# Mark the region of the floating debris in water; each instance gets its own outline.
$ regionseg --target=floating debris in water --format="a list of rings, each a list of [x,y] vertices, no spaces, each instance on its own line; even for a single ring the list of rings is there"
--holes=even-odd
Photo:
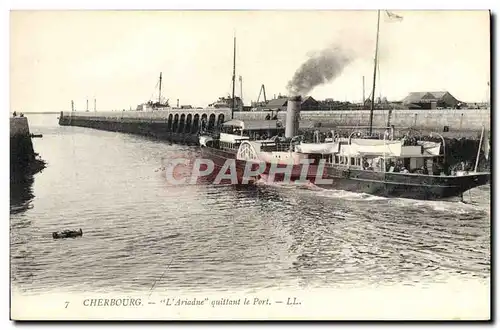
[[[83,235],[83,233],[81,227],[78,231],[74,230],[66,230],[59,232],[54,232],[53,231],[52,236],[54,239],[69,238],[73,238],[78,237]]]

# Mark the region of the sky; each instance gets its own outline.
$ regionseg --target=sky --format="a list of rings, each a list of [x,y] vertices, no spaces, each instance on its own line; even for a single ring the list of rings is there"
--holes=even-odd
[[[206,106],[220,97],[230,95],[233,64],[233,36],[237,37],[236,76],[236,96],[240,95],[239,75],[243,80],[243,101],[248,105],[258,97],[260,88],[264,83],[268,99],[279,94],[287,94],[286,86],[298,68],[314,53],[329,48],[348,50],[352,58],[335,79],[313,89],[308,94],[317,99],[331,98],[342,101],[361,102],[363,93],[363,76],[365,76],[365,96],[369,95],[372,87],[377,20],[377,11],[10,11],[10,111],[69,111],[73,99],[77,110],[85,110],[87,98],[92,111],[95,97],[98,110],[134,109],[138,104],[158,97],[157,84],[159,73],[163,74],[162,93],[174,106],[178,98],[181,105]],[[490,24],[488,11],[392,11],[403,18],[400,22],[389,21],[383,10],[381,15],[379,41],[379,66],[376,93],[392,100],[400,100],[412,91],[447,91],[466,103],[488,101],[490,73]]]

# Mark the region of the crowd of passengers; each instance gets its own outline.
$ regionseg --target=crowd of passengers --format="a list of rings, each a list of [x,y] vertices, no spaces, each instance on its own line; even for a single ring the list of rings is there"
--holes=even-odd
[[[439,163],[435,162],[432,163],[432,167],[429,169],[426,162],[419,168],[410,169],[405,166],[402,160],[397,160],[389,159],[386,163],[385,172],[402,173],[411,173],[429,175],[440,175],[445,174],[445,170],[443,165]],[[362,168],[365,170],[380,170],[381,158],[377,161],[374,159],[362,158]]]
[[[401,173],[411,173],[429,175],[456,175],[458,171],[468,172],[473,170],[473,165],[470,161],[457,163],[452,166],[448,166],[439,162],[433,162],[431,168],[428,167],[426,162],[419,168],[410,169],[406,168],[402,160],[397,160],[389,159],[386,164],[386,172]],[[363,170],[375,170],[380,171],[381,160],[362,158],[362,166]]]

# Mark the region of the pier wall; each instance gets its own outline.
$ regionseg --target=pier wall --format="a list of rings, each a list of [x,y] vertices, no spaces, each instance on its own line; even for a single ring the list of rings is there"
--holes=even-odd
[[[167,133],[172,136],[177,135],[194,135],[200,130],[202,121],[206,121],[207,129],[231,118],[231,110],[227,108],[219,109],[173,109],[158,111],[146,111],[74,112],[61,112],[60,119],[61,125],[90,127],[100,129],[150,135],[157,135],[161,137]],[[450,131],[480,131],[483,126],[490,128],[490,109],[442,109],[438,110],[392,110],[390,124],[399,127],[410,127],[418,129],[434,130],[441,133],[446,125]],[[301,120],[318,123],[324,126],[366,126],[369,122],[370,110],[333,110],[331,111],[304,111],[300,113]],[[233,118],[243,120],[264,120],[268,117],[275,114],[268,111],[258,112],[235,112]],[[373,125],[381,127],[387,125],[389,110],[374,110]],[[277,118],[285,122],[286,112],[277,112]]]
[[[228,120],[231,116],[231,109],[173,109],[158,111],[134,111],[86,112],[61,112],[59,119],[59,124],[65,126],[76,126],[93,128],[103,130],[121,132],[148,136],[180,143],[194,144],[198,144],[198,134],[203,124],[208,129],[212,129],[220,123]]]
[[[390,124],[399,127],[411,127],[419,129],[427,129],[443,131],[444,126],[448,126],[450,130],[460,131],[481,130],[482,126],[490,127],[490,109],[441,109],[439,110],[393,110],[391,116]],[[312,121],[320,123],[324,126],[333,126],[340,125],[344,126],[369,125],[370,110],[333,110],[331,111],[301,111],[300,116],[302,120]],[[244,120],[261,120],[265,119],[269,112],[260,111],[262,112],[236,112],[234,118]],[[373,121],[373,126],[386,126],[389,114],[389,110],[374,110]],[[277,117],[281,120],[285,120],[286,116],[286,112],[278,112]]]
[[[34,173],[38,172],[45,166],[44,162],[36,158],[37,155],[34,150],[29,128],[28,119],[25,117],[15,117],[10,119],[10,172],[11,182],[17,180],[25,174]]]
[[[11,164],[24,164],[30,162],[34,157],[34,151],[29,129],[28,121],[26,117],[15,117],[10,119],[10,148]]]
[[[65,126],[76,126],[148,136],[178,143],[198,145],[198,135],[203,124],[209,131],[220,123],[231,119],[231,110],[227,108],[207,109],[172,109],[157,111],[64,112],[60,113],[59,124]],[[391,116],[391,124],[401,128],[414,128],[423,132],[443,132],[443,128],[447,126],[451,134],[443,133],[447,147],[445,152],[450,162],[454,164],[462,161],[474,164],[479,144],[479,137],[483,124],[488,130],[490,126],[490,109],[441,109],[439,110],[393,110]],[[344,110],[340,111],[301,111],[301,122],[310,122],[321,123],[322,127],[347,126],[367,126],[369,122],[369,110]],[[244,120],[264,120],[268,116],[276,114],[268,112],[234,112],[234,118]],[[378,127],[386,126],[389,110],[375,110],[373,120],[373,126]],[[480,168],[488,169],[490,163],[484,160],[484,155],[480,155],[482,159]],[[286,113],[281,111],[276,117],[284,122]],[[23,129],[19,123],[19,130]]]
[[[23,135],[28,135],[30,134],[28,121],[26,117],[12,117],[14,118],[10,118],[10,136]]]

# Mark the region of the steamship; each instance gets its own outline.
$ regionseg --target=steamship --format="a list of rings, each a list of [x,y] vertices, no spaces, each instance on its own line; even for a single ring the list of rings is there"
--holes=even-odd
[[[136,110],[139,111],[147,111],[160,110],[164,110],[170,108],[169,101],[168,99],[162,102],[162,98],[161,94],[162,90],[162,74],[160,71],[159,79],[157,83],[158,89],[158,101],[154,102],[151,99],[147,102],[137,105]]]
[[[387,197],[397,197],[414,199],[435,200],[461,196],[466,191],[475,187],[486,184],[489,180],[490,173],[459,173],[450,176],[443,164],[444,156],[441,152],[441,143],[428,141],[414,141],[410,139],[392,139],[393,133],[387,130],[382,139],[377,139],[372,136],[363,136],[361,132],[354,132],[348,137],[340,137],[332,133],[333,138],[307,142],[297,134],[300,97],[289,98],[285,125],[273,120],[259,121],[246,121],[232,120],[225,122],[217,133],[201,135],[200,140],[202,156],[212,159],[217,170],[227,172],[230,160],[235,161],[238,184],[260,179],[275,182],[286,180],[292,182],[307,181],[321,188],[349,191]],[[252,173],[251,177],[245,177],[245,167],[248,174]],[[267,135],[273,138],[261,139]]]
[[[426,200],[436,200],[462,196],[465,191],[489,183],[490,173],[468,172],[450,173],[446,165],[444,154],[444,146],[439,142],[421,141],[407,137],[395,140],[393,128],[387,128],[383,134],[377,136],[372,133],[372,123],[374,104],[374,97],[372,97],[370,120],[370,131],[366,134],[356,130],[346,137],[342,137],[332,132],[329,139],[322,139],[317,131],[312,141],[308,141],[304,136],[298,135],[301,100],[299,95],[288,99],[286,118],[285,124],[277,120],[253,121],[242,121],[233,119],[223,123],[216,132],[206,132],[199,137],[202,156],[213,160],[217,174],[225,174],[230,168],[231,161],[235,163],[238,183],[246,183],[250,180],[263,179],[272,182],[284,181],[291,182],[308,182],[322,188],[349,191],[387,197],[395,197]]]

